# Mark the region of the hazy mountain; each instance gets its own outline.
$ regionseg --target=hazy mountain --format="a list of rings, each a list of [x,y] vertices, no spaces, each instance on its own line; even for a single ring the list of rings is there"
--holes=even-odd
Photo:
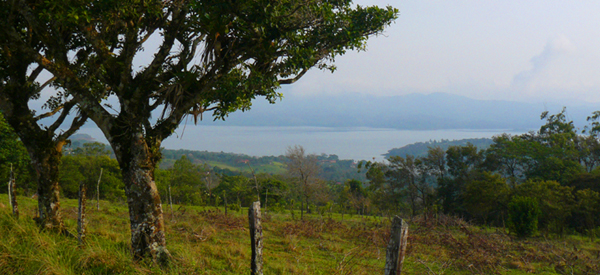
[[[537,129],[541,125],[540,114],[548,110],[551,114],[559,112],[563,106],[556,104],[513,102],[515,101],[480,100],[444,93],[434,93],[429,95],[415,94],[400,96],[379,97],[357,94],[347,94],[335,96],[288,96],[281,101],[271,105],[262,100],[256,100],[250,111],[233,113],[223,122],[218,122],[219,125],[254,126],[312,126],[335,127],[376,127],[415,130],[450,129],[498,129],[521,130]],[[593,105],[579,105],[577,106],[566,106],[570,119],[573,119],[578,127],[585,125],[585,118],[596,110]]]

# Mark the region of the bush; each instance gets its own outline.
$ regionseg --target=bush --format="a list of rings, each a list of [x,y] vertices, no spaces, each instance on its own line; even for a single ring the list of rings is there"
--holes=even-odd
[[[515,233],[519,237],[527,237],[531,236],[536,233],[537,229],[538,222],[538,218],[540,214],[539,206],[536,200],[532,198],[528,197],[515,196],[512,200],[509,205],[509,220],[508,222],[510,230]]]

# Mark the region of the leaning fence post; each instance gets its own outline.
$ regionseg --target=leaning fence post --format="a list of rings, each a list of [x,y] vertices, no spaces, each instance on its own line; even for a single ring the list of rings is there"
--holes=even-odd
[[[404,260],[407,242],[408,232],[408,224],[402,219],[395,215],[392,222],[391,233],[391,237],[387,247],[386,258],[385,271],[384,275],[400,275],[402,270],[402,265]]]
[[[174,220],[173,208],[171,192],[171,185],[169,185],[168,188],[169,199],[171,214],[171,220]]]
[[[101,180],[103,169],[102,167],[100,173],[96,188],[96,207],[99,212],[100,208],[99,201],[99,196],[100,190],[99,188]]]
[[[10,176],[8,184],[8,188],[9,202],[14,216],[17,218],[19,217],[18,205],[17,204],[15,188],[16,183],[15,182],[15,178],[12,166],[12,163],[11,165]]]
[[[78,203],[79,201],[78,218],[77,224],[78,226],[78,240],[80,245],[82,245],[85,240],[86,234],[86,227],[85,223],[86,223],[85,217],[86,205],[86,189],[85,183],[81,182],[79,186],[79,198]]]
[[[249,224],[251,243],[252,252],[251,265],[251,275],[263,275],[263,259],[262,255],[263,245],[262,226],[261,221],[260,202],[258,201],[253,203],[249,210]]]

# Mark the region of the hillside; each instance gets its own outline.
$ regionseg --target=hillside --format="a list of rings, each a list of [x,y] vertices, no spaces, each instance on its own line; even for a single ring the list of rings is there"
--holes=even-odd
[[[283,156],[267,156],[259,157],[240,154],[216,152],[185,150],[175,150],[163,149],[163,158],[160,164],[159,168],[166,169],[172,166],[175,161],[179,159],[184,155],[193,163],[198,164],[206,164],[213,168],[216,172],[231,175],[243,173],[250,174],[253,169],[255,173],[282,174],[287,171],[287,159]],[[335,155],[322,154],[316,157],[321,168],[320,178],[329,181],[343,182],[348,179],[364,179],[364,174],[357,173],[356,164],[353,160],[341,160]]]
[[[179,150],[162,149],[162,158],[159,164],[159,169],[167,169],[173,166],[174,163],[183,156],[186,156],[192,163],[200,165],[207,165],[219,174],[232,175],[244,174],[248,175],[252,173],[264,173],[272,175],[284,174],[287,170],[286,160],[285,156],[265,156],[259,157],[233,153],[200,151],[188,150],[181,149]],[[353,179],[364,180],[364,173],[358,173],[356,167],[354,160],[347,160],[339,159],[337,155],[322,154],[316,157],[321,168],[320,178],[327,181],[343,182],[349,179]],[[66,155],[76,152],[85,146],[85,144],[95,142],[89,135],[81,134],[73,137],[70,145],[65,150]],[[108,145],[100,143],[93,143],[105,150],[112,151]],[[114,158],[114,154],[110,157]]]
[[[101,201],[99,212],[88,203],[86,243],[79,245],[76,238],[39,230],[31,218],[37,207],[34,199],[18,196],[21,218],[13,218],[7,207],[0,203],[0,274],[243,274],[248,272],[250,264],[250,242],[248,234],[247,210],[223,212],[223,208],[173,205],[173,212],[165,206],[165,224],[168,237],[167,247],[172,255],[172,264],[162,269],[148,261],[134,262],[130,256],[128,212],[125,205]],[[525,240],[512,238],[500,228],[479,228],[459,219],[438,215],[430,217],[419,216],[409,220],[409,241],[402,274],[595,274],[599,273],[598,242],[575,236],[568,236],[558,239],[538,237]],[[324,211],[320,214],[309,215],[304,221],[298,220],[298,211],[269,211],[263,218],[264,254],[264,274],[297,274],[301,275],[330,274],[383,274],[390,224],[387,218],[341,215]],[[63,199],[61,203],[67,229],[76,235],[77,200]],[[7,201],[7,194],[0,194],[0,201]]]

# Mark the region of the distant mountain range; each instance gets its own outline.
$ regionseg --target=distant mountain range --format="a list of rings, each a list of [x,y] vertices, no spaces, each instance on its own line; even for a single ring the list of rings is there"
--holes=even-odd
[[[301,126],[390,128],[412,130],[460,129],[501,129],[523,131],[538,129],[543,123],[540,119],[541,112],[548,111],[552,114],[557,113],[564,107],[560,104],[544,103],[527,103],[511,101],[489,100],[478,100],[446,93],[434,93],[429,95],[419,94],[381,97],[357,94],[347,94],[335,96],[288,96],[281,101],[271,105],[260,99],[254,100],[254,105],[250,111],[233,113],[223,122],[213,122],[219,125],[246,126]],[[583,127],[587,116],[600,107],[590,105],[566,106],[569,117],[579,127]],[[214,123],[205,121],[206,125]],[[205,115],[205,120],[210,119]]]

